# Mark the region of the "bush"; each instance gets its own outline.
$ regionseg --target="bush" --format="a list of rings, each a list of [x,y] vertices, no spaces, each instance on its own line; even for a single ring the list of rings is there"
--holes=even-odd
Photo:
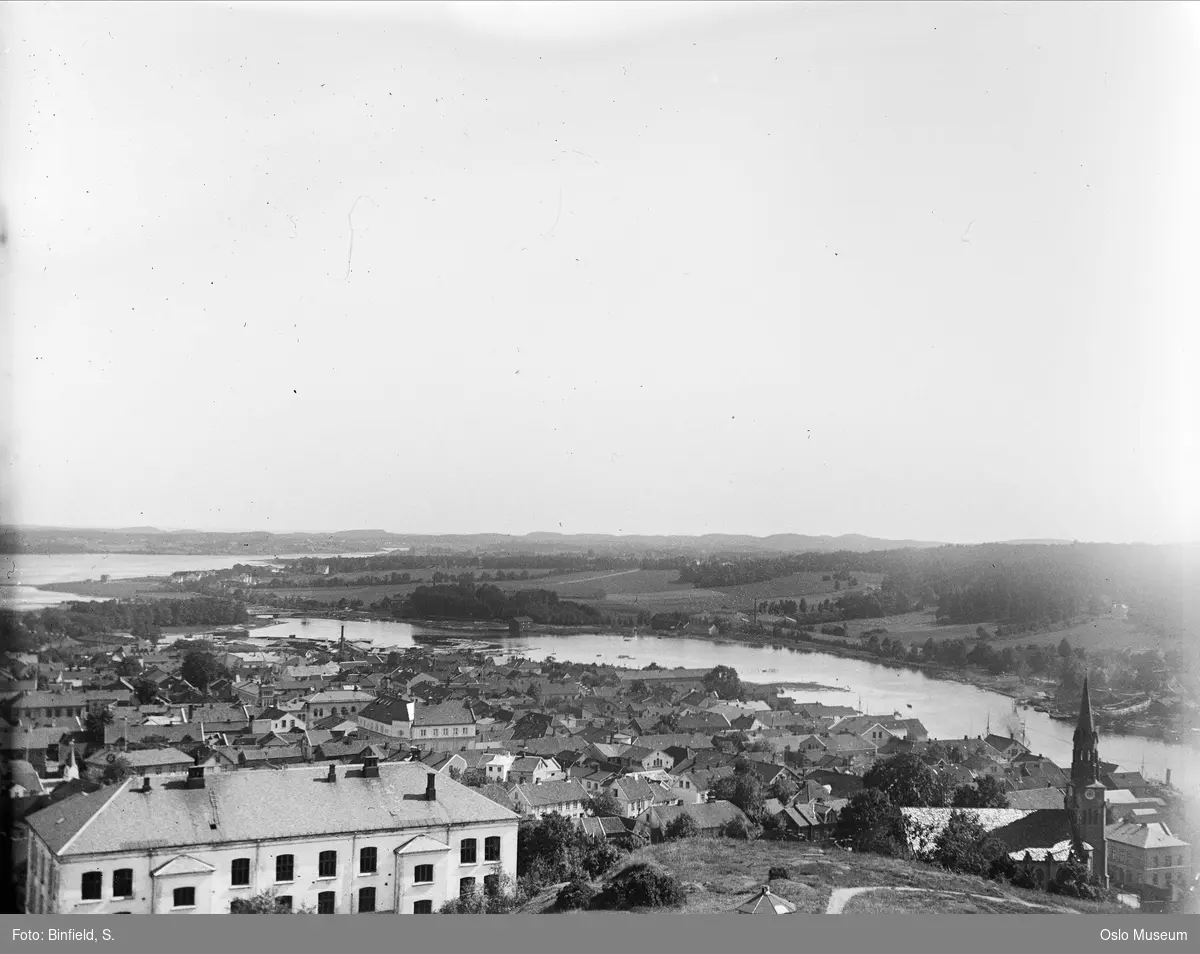
[[[757,838],[759,833],[757,826],[743,816],[737,816],[725,824],[721,829],[721,833],[724,837],[742,840],[753,840]]]
[[[678,906],[685,900],[686,893],[681,882],[673,875],[649,864],[641,863],[627,868],[614,877],[606,887],[593,898],[592,907],[603,910],[627,910],[637,908],[662,908]]]
[[[559,891],[556,900],[556,907],[560,910],[578,910],[588,908],[596,894],[595,890],[589,882],[583,879],[575,879],[570,882]]]
[[[698,836],[700,832],[699,825],[691,814],[683,813],[668,823],[664,831],[664,837],[668,840],[674,841]]]
[[[787,867],[770,867],[768,880],[789,880],[789,873]]]

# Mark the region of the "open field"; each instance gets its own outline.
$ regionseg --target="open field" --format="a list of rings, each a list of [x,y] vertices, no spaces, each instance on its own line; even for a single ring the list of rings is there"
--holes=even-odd
[[[38,587],[43,590],[103,599],[126,599],[137,598],[142,599],[183,598],[189,595],[170,588],[153,577],[141,579],[127,579],[104,582],[90,580],[64,583],[48,584]]]
[[[1039,633],[1024,633],[995,640],[992,646],[1041,645],[1057,646],[1064,637],[1074,647],[1094,651],[1134,649],[1141,650],[1158,648],[1164,650],[1182,648],[1180,639],[1170,640],[1139,626],[1134,622],[1107,617],[1083,621],[1068,628]],[[853,640],[869,629],[885,628],[893,641],[900,639],[906,646],[915,642],[919,645],[931,638],[936,642],[974,637],[979,624],[938,624],[932,608],[921,612],[868,620],[857,620],[847,623],[848,634]],[[995,622],[981,624],[992,633],[995,629]]]
[[[1081,912],[1096,913],[1122,910],[1118,905],[1068,899],[1015,888],[976,877],[952,873],[926,864],[844,851],[836,848],[796,843],[764,841],[747,842],[721,838],[695,838],[638,849],[612,871],[612,875],[636,862],[652,862],[675,874],[691,890],[680,913],[730,913],[766,883],[771,866],[787,867],[790,879],[770,882],[773,892],[797,905],[797,913],[825,913],[835,889],[868,887],[915,888],[918,892],[870,892],[884,895],[878,903],[895,905],[885,910],[920,910],[937,913],[1029,912],[1029,904],[1064,913]],[[856,895],[846,903],[846,911],[857,911],[872,903],[869,897]],[[956,900],[930,893],[942,891],[983,897]],[[529,907],[544,910],[554,899],[549,892]]]
[[[750,606],[756,602],[789,599],[798,601],[801,597],[811,601],[815,598],[820,600],[829,599],[833,600],[841,596],[861,593],[866,585],[882,583],[883,574],[855,574],[861,586],[850,590],[844,582],[840,590],[834,590],[834,581],[822,580],[823,573],[809,573],[798,573],[764,582],[724,588],[719,590],[732,599]]]

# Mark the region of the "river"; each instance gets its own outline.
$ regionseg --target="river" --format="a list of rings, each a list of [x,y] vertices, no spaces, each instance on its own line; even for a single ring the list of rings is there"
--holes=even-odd
[[[558,660],[642,668],[652,662],[665,667],[710,668],[721,664],[734,667],[742,678],[754,682],[806,682],[838,687],[831,690],[797,692],[800,699],[859,707],[876,714],[896,712],[920,719],[932,737],[947,739],[985,734],[989,727],[996,733],[1016,732],[1011,698],[967,684],[931,678],[920,671],[888,667],[834,655],[700,640],[649,636],[628,637],[610,633],[575,633],[567,635],[529,634],[514,639],[502,634],[477,638],[504,645],[507,654],[542,660],[552,655]],[[71,597],[31,588],[40,583],[72,581],[107,573],[114,578],[166,575],[176,570],[224,568],[239,562],[269,562],[264,558],[248,559],[229,556],[154,556],[115,554],[6,557],[14,590],[30,589],[31,599]],[[1148,776],[1162,779],[1169,768],[1173,783],[1195,803],[1200,803],[1200,762],[1195,749],[1134,736],[1109,735],[1101,737],[1100,756],[1130,771],[1144,770]],[[337,639],[344,624],[348,640],[364,640],[379,648],[413,647],[422,631],[446,637],[447,633],[392,621],[354,621],[282,619],[275,625],[252,632],[255,637]],[[1073,726],[1029,709],[1019,713],[1028,747],[1062,765],[1070,763]]]

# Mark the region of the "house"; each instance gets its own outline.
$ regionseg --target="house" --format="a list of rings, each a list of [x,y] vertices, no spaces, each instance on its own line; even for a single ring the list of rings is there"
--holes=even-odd
[[[302,716],[294,712],[287,712],[273,706],[264,710],[252,719],[250,723],[250,730],[255,734],[270,732],[286,732],[296,728],[304,729],[305,725]]]
[[[175,748],[169,747],[128,751],[100,750],[85,758],[85,766],[89,769],[101,771],[109,764],[115,764],[122,760],[127,763],[131,774],[140,777],[144,776],[175,775],[186,774],[195,763],[192,757]]]
[[[516,784],[538,784],[544,782],[561,780],[565,778],[565,773],[557,761],[553,757],[531,756],[516,757],[508,767],[506,781]]]
[[[620,808],[621,816],[628,818],[636,818],[651,807],[654,802],[654,792],[651,784],[643,779],[623,778],[617,778],[608,789],[608,793],[613,796]]]
[[[444,751],[431,751],[415,760],[436,772],[449,774],[452,770],[456,774],[465,771],[468,766],[466,761],[459,753]]]
[[[387,694],[378,696],[361,709],[357,714],[357,725],[369,738],[396,739],[410,740],[412,736],[415,704],[398,696]]]
[[[516,785],[510,793],[516,811],[527,817],[540,818],[550,814],[559,814],[569,818],[581,818],[585,813],[589,797],[583,786],[577,780],[568,780]]]
[[[225,913],[238,900],[271,890],[286,907],[311,907],[321,913],[430,912],[500,873],[515,878],[518,816],[477,792],[413,763],[378,764],[370,759],[357,769],[303,767],[263,772],[229,772],[206,778],[199,766],[184,782],[128,782],[76,797],[27,816],[29,851],[26,880],[27,911],[39,914],[96,913]]]
[[[1192,878],[1191,844],[1177,837],[1163,821],[1140,822],[1131,820],[1106,827],[1106,836],[1109,846],[1109,861],[1111,881],[1117,889],[1136,893],[1153,901],[1177,901],[1188,892]]]
[[[525,616],[512,617],[509,621],[509,635],[515,638],[521,636],[523,632],[527,632],[534,625],[534,621],[531,617]]]
[[[615,816],[584,816],[579,819],[580,825],[586,835],[618,843],[627,843],[633,841],[633,834],[634,820]]]
[[[840,812],[848,803],[848,799],[811,799],[813,800],[795,801],[789,805],[775,804],[779,807],[770,813],[787,838],[802,841],[814,842],[825,841],[833,837],[835,833]]]
[[[516,757],[508,753],[493,753],[481,764],[488,782],[507,783],[509,771],[516,761]]]
[[[637,834],[653,843],[661,842],[665,836],[665,831],[669,824],[682,814],[688,814],[695,820],[701,836],[717,836],[736,818],[747,820],[745,814],[731,802],[719,800],[696,805],[654,806],[638,816],[635,828]]]
[[[460,701],[448,701],[433,705],[416,704],[412,730],[414,743],[423,749],[463,749],[473,747],[476,740],[476,720],[469,707]]]
[[[1012,738],[989,733],[984,740],[987,745],[999,755],[1004,761],[1010,761],[1018,756],[1028,754],[1029,750],[1024,744]]]
[[[344,717],[357,717],[358,712],[372,702],[375,697],[373,693],[360,689],[326,689],[304,696],[304,719],[306,724],[310,724],[332,715],[339,714]]]

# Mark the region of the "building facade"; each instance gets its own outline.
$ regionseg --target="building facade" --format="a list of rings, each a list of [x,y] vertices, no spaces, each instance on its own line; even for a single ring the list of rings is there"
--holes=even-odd
[[[236,901],[270,892],[284,907],[311,909],[319,913],[431,913],[466,891],[482,890],[489,878],[515,875],[518,815],[471,790],[416,763],[384,763],[367,758],[361,767],[302,767],[266,772],[232,772],[206,778],[198,766],[189,779],[163,784],[130,781],[35,812],[26,819],[29,838],[25,910],[40,914],[93,913],[228,913]]]

